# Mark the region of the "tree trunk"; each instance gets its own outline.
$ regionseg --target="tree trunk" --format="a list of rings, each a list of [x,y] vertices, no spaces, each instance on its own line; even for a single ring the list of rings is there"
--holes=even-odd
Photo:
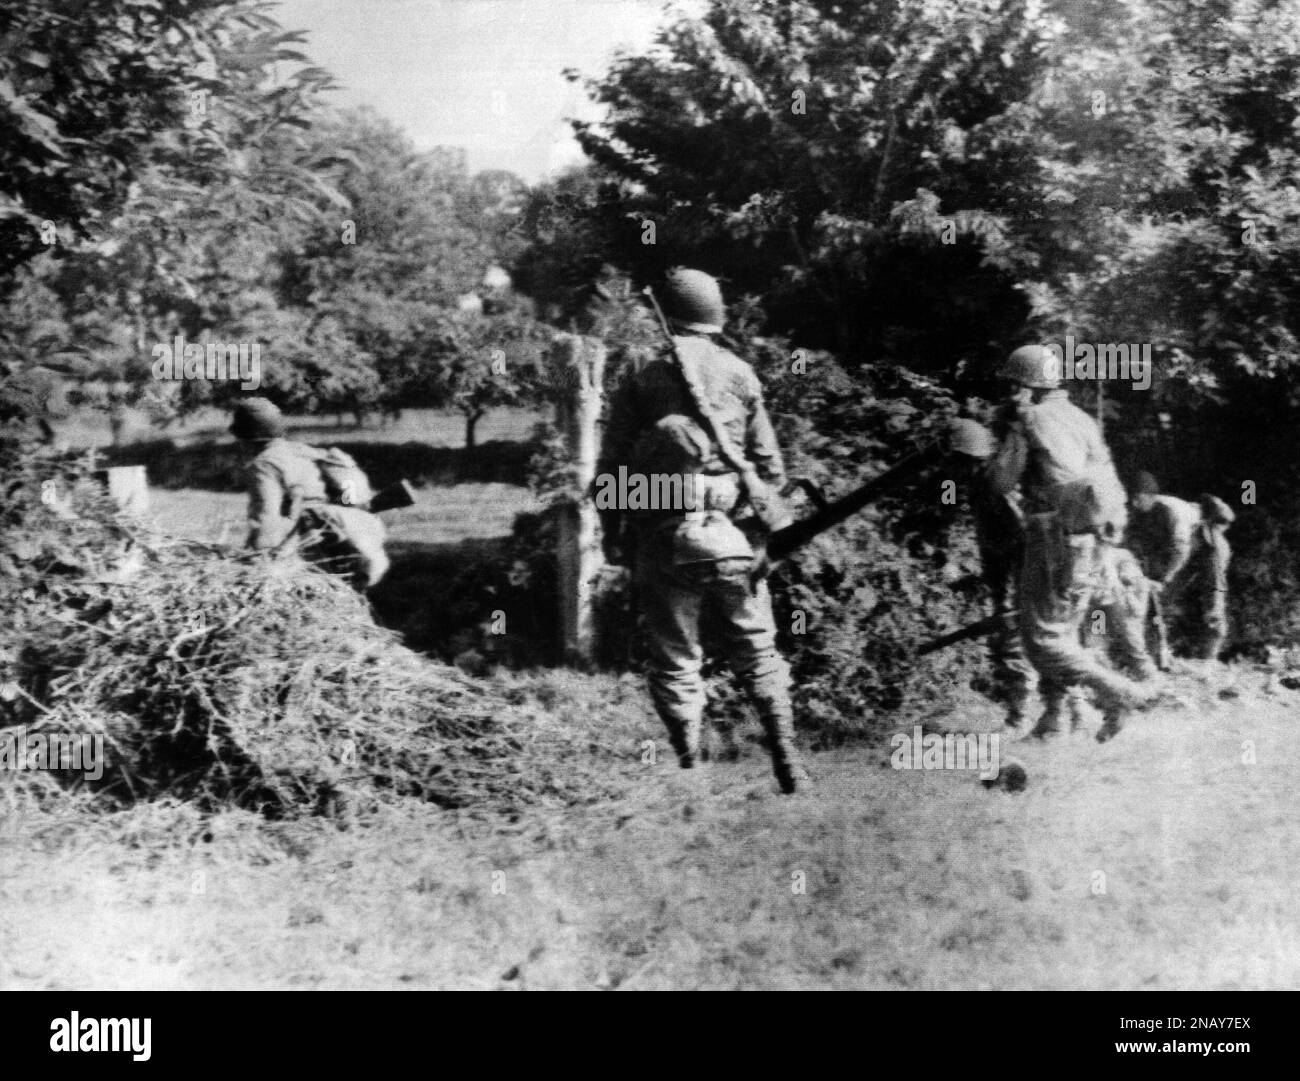
[[[466,450],[474,450],[476,446],[476,431],[477,425],[484,415],[485,410],[479,410],[466,414],[465,441],[465,446]]]

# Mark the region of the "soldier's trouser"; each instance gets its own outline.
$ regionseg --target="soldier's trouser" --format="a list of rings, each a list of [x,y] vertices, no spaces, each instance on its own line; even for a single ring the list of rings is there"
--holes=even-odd
[[[1052,513],[1028,516],[1020,595],[1022,628],[1027,654],[1040,674],[1040,689],[1046,708],[1038,730],[1045,732],[1059,730],[1068,690],[1076,685],[1093,689],[1110,728],[1117,728],[1123,711],[1143,700],[1143,689],[1128,678],[1103,666],[1081,643],[1081,629],[1091,603],[1105,584],[1105,553],[1097,538],[1091,535],[1065,535]]]
[[[303,524],[307,532],[301,549],[304,558],[346,578],[356,589],[364,591],[378,583],[390,567],[385,549],[386,531],[382,521],[375,515],[359,508],[324,504],[309,506],[303,513]]]
[[[1227,574],[1231,550],[1220,526],[1214,529],[1209,544],[1200,532],[1193,551],[1184,567],[1165,590],[1166,611],[1178,613],[1182,621],[1193,623],[1194,655],[1203,659],[1216,659],[1227,638]]]
[[[1037,673],[1027,657],[1010,583],[1004,578],[989,582],[993,593],[994,613],[1002,618],[1002,625],[991,637],[989,642],[994,682],[997,692],[1008,708],[1007,722],[1016,727],[1026,719],[1038,681]]]
[[[775,774],[784,791],[793,791],[799,766],[789,692],[789,669],[776,647],[774,621],[766,581],[751,589],[752,559],[735,559],[673,567],[670,530],[641,538],[636,558],[636,578],[645,633],[649,689],[658,714],[668,729],[670,740],[683,768],[693,766],[698,753],[706,696],[701,670],[703,654],[700,638],[700,615],[705,602],[712,604],[721,621],[731,666],[745,680],[768,740]]]
[[[1127,549],[1103,546],[1104,584],[1092,606],[1092,613],[1101,612],[1109,656],[1119,667],[1139,680],[1150,680],[1158,677],[1158,669],[1147,647],[1146,638],[1147,619],[1150,607],[1150,584],[1135,557]]]

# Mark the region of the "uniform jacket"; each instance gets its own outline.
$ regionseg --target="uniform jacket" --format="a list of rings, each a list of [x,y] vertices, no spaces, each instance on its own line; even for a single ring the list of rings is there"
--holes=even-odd
[[[1125,493],[1097,423],[1071,402],[1064,390],[1049,390],[1039,401],[1024,406],[1002,442],[990,466],[990,478],[998,490],[1009,494],[1021,488],[1027,513],[1065,512],[1074,510],[1074,497],[1081,482],[1089,482],[1100,504],[1095,513],[1109,522],[1115,535],[1122,533],[1127,518]],[[1067,523],[1067,532],[1079,531]]]
[[[327,494],[314,451],[303,444],[284,438],[277,438],[269,441],[248,467],[247,480],[249,499],[249,546],[260,549],[272,548],[280,544],[293,528],[303,507],[309,504],[328,504]]]
[[[727,349],[703,336],[675,336],[677,349],[694,354],[704,390],[715,413],[734,446],[747,458],[762,479],[779,488],[785,483],[784,464],[772,425],[763,402],[761,385],[752,367]],[[611,397],[597,468],[598,473],[615,473],[621,465],[633,471],[644,471],[644,464],[637,461],[637,441],[662,418],[678,413],[693,418],[709,430],[692,399],[679,369],[670,357],[659,356],[632,367]],[[732,472],[711,441],[707,456],[696,468],[700,474],[722,476]]]
[[[1129,545],[1141,558],[1150,577],[1157,581],[1169,582],[1187,562],[1197,541],[1197,535],[1202,525],[1201,509],[1198,505],[1169,495],[1157,495],[1151,508],[1145,512],[1134,509],[1129,528]]]
[[[969,501],[974,523],[977,543],[986,577],[991,580],[1004,578],[1018,571],[1023,549],[1023,524],[1014,497],[999,490],[992,477],[989,463],[980,463],[973,471]]]

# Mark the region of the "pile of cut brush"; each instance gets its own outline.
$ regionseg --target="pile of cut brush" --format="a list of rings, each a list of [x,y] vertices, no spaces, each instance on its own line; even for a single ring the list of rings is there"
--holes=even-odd
[[[374,625],[367,602],[338,579],[307,566],[295,557],[267,558],[164,537],[117,513],[93,481],[64,462],[30,457],[5,462],[5,492],[0,514],[0,601],[7,615],[0,633],[0,739],[14,733],[102,737],[107,766],[96,781],[85,771],[16,775],[36,791],[53,794],[52,775],[63,785],[90,786],[111,800],[127,802],[167,795],[196,800],[202,807],[236,803],[279,815],[318,813],[412,796],[446,806],[511,811],[533,804],[587,801],[603,789],[590,742],[567,734],[553,716],[515,710],[498,691],[405,649],[391,633]]]

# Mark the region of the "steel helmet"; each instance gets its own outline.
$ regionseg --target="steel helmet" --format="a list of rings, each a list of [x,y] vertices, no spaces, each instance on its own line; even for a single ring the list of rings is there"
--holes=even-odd
[[[1136,494],[1145,494],[1156,495],[1160,493],[1159,483],[1153,475],[1145,470],[1138,473],[1136,480],[1135,488]]]
[[[1212,524],[1229,525],[1235,521],[1236,517],[1235,513],[1224,501],[1210,493],[1202,493],[1199,501],[1204,519]]]
[[[1060,387],[1061,375],[1061,363],[1059,355],[1043,345],[1026,345],[1015,350],[1001,368],[1001,376],[1022,386],[1037,389],[1054,389]]]
[[[233,420],[229,430],[239,439],[252,440],[267,440],[284,436],[286,429],[284,419],[280,410],[273,402],[263,397],[254,397],[243,400],[235,406]]]
[[[679,267],[669,270],[665,276],[662,305],[666,317],[680,328],[705,333],[720,333],[725,322],[726,314],[720,287],[716,279],[703,271]]]

